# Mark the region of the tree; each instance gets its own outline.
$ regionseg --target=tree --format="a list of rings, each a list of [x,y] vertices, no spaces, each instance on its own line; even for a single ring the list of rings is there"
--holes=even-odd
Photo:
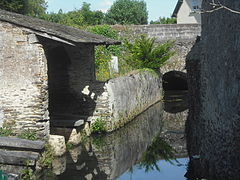
[[[100,11],[92,11],[90,10],[90,6],[91,4],[84,2],[83,3],[81,9],[80,8],[79,13],[81,13],[83,17],[84,21],[86,25],[97,25],[102,23],[104,16],[104,14]]]
[[[85,2],[84,2],[81,8],[82,9],[72,11],[65,13],[63,13],[61,9],[60,9],[58,13],[54,13],[46,14],[43,16],[41,18],[49,21],[66,25],[71,26],[73,26],[79,28],[83,28],[80,26],[97,25],[102,24],[104,16],[104,14],[100,11],[91,11],[90,8],[90,4]]]
[[[26,0],[0,0],[0,9],[1,9],[13,12],[24,14],[26,5]]]
[[[32,16],[35,17],[43,16],[44,15],[47,8],[47,2],[46,4],[45,0],[27,0],[26,8],[25,11],[26,15]]]
[[[164,17],[158,17],[160,18],[156,21],[151,21],[150,24],[176,24],[177,22],[176,18],[172,18],[166,17],[168,18]]]
[[[106,23],[109,24],[146,24],[148,23],[147,18],[148,20],[148,15],[146,3],[144,1],[132,0],[116,0],[110,8],[106,14],[105,19]]]
[[[22,14],[27,15],[33,16],[35,17],[40,16],[44,14],[47,7],[47,2],[46,4],[45,0],[0,0],[0,9],[1,9],[5,10]]]

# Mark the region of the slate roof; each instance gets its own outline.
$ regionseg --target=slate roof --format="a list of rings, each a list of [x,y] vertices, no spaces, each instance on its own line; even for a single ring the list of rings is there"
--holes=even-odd
[[[178,0],[178,1],[175,7],[174,11],[172,15],[172,17],[175,17],[176,18],[179,10],[183,2],[183,0]]]
[[[8,22],[13,24],[27,28],[37,32],[46,33],[49,35],[54,36],[58,38],[72,42],[74,44],[81,43],[96,44],[94,45],[103,44],[109,45],[114,44],[120,44],[120,42],[91,33],[75,28],[55,23],[50,22],[36,18],[31,17],[15,13],[9,12],[4,10],[0,10],[0,21]]]

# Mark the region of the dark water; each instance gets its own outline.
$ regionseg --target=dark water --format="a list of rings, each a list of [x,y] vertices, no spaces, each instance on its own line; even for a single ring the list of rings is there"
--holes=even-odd
[[[97,136],[93,137],[80,146],[70,150],[69,151],[66,156],[55,160],[53,171],[56,174],[55,179],[64,179],[103,180],[112,180],[116,179],[121,180],[133,179],[137,180],[142,179],[154,179],[173,180],[185,180],[185,176],[188,160],[186,150],[186,144],[184,136],[185,121],[187,116],[186,91],[176,92],[167,92],[164,99],[166,103],[161,102],[154,105],[137,117],[131,122],[124,127],[110,134],[102,136]]]

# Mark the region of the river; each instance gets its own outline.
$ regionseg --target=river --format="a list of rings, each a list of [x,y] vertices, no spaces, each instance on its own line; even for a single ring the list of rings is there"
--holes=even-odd
[[[160,102],[154,105],[138,116],[132,121],[122,128],[116,131],[106,135],[93,136],[82,144],[69,150],[65,156],[54,160],[53,169],[54,179],[64,180],[69,179],[73,180],[77,179],[88,180],[137,180],[144,179],[153,180],[157,179],[172,180],[186,180],[184,176],[186,172],[188,162],[185,138],[184,133],[185,123],[188,111],[187,106],[187,91],[171,91],[165,93],[164,102]]]

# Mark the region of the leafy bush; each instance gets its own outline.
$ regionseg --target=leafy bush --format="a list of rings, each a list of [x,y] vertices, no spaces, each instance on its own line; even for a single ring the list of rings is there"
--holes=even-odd
[[[128,56],[126,57],[126,61],[131,67],[135,69],[148,68],[153,69],[157,69],[167,61],[170,57],[174,55],[174,51],[172,51],[173,43],[174,42],[167,42],[163,44],[157,44],[155,38],[149,38],[145,35],[141,35],[140,37],[134,40],[134,42],[129,42],[131,41],[125,40],[124,46],[125,45]]]
[[[95,58],[96,72],[96,76],[98,80],[100,80],[104,81],[110,78],[111,75],[110,74],[109,63],[111,59],[111,56],[114,55],[119,57],[121,55],[122,47],[122,46],[111,45],[109,46],[99,46],[95,47]],[[108,25],[98,25],[96,26],[92,26],[87,28],[87,32],[88,31],[92,33],[104,36],[108,38],[115,39],[116,41],[119,37],[118,36],[118,32],[112,28]]]

